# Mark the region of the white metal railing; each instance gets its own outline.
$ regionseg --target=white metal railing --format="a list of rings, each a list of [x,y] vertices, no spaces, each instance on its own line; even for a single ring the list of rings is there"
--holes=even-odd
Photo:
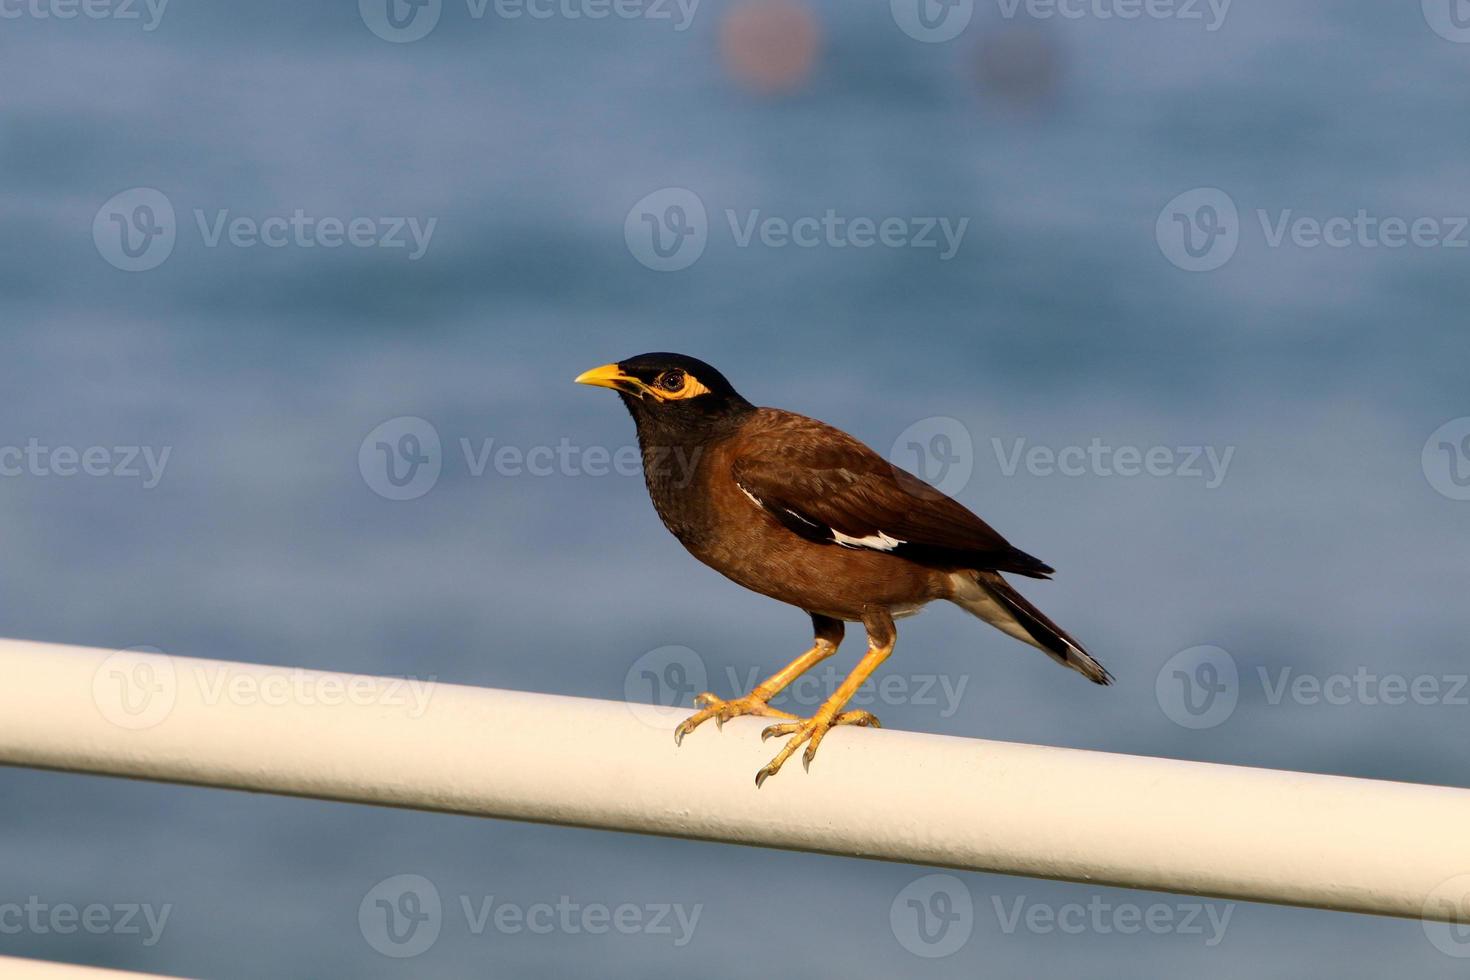
[[[661,835],[1347,911],[1464,922],[1470,899],[1470,790],[1279,771],[881,730],[839,729],[830,733],[809,773],[790,767],[758,789],[751,776],[772,754],[757,736],[766,721],[738,718],[719,731],[706,725],[675,747],[671,728],[690,710],[236,663],[0,640],[0,763]]]
[[[171,980],[157,975],[107,969],[76,966],[48,961],[16,958],[0,955],[0,976],[10,980]]]

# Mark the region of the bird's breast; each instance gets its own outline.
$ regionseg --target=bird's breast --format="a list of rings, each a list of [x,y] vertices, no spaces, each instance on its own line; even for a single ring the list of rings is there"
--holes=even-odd
[[[662,522],[681,542],[692,549],[706,538],[718,520],[709,494],[706,452],[703,446],[653,445],[645,444],[642,448],[644,478],[651,501]]]

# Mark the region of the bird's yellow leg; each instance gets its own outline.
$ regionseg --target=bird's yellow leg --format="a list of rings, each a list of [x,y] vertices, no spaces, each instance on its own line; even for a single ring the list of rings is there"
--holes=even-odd
[[[730,700],[724,700],[709,692],[700,693],[695,699],[696,706],[702,709],[681,723],[675,730],[675,744],[681,743],[683,737],[707,720],[714,718],[719,726],[732,718],[744,715],[754,715],[792,719],[795,715],[769,706],[768,702],[812,666],[834,654],[837,648],[835,643],[819,638],[811,649],[759,684],[749,694]]]
[[[718,725],[732,718],[743,715],[756,715],[792,719],[796,716],[769,706],[768,702],[814,665],[835,654],[844,636],[845,626],[842,621],[817,614],[811,614],[815,638],[813,647],[758,685],[748,695],[728,701],[719,698],[707,691],[695,697],[695,704],[702,709],[679,725],[675,731],[676,745],[699,725],[713,717]]]
[[[880,727],[878,719],[867,711],[841,712],[843,707],[867,679],[892,653],[894,641],[891,635],[880,641],[874,641],[856,667],[812,718],[795,720],[770,726],[763,731],[762,740],[774,736],[792,736],[771,762],[757,772],[755,779],[758,787],[770,776],[775,774],[802,743],[808,745],[802,757],[804,769],[808,769],[820,743],[830,728],[836,725],[854,725],[866,727]]]

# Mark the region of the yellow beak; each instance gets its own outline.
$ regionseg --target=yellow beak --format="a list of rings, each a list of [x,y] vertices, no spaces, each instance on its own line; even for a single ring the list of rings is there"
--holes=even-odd
[[[574,379],[576,383],[622,390],[635,391],[641,386],[636,378],[623,372],[616,363],[601,366],[582,373]]]

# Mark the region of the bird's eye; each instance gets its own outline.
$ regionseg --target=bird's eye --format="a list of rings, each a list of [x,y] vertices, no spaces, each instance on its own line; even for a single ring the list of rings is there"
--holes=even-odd
[[[661,387],[667,391],[674,392],[678,391],[684,387],[685,379],[685,374],[681,371],[675,370],[667,372],[660,376],[658,383]]]

